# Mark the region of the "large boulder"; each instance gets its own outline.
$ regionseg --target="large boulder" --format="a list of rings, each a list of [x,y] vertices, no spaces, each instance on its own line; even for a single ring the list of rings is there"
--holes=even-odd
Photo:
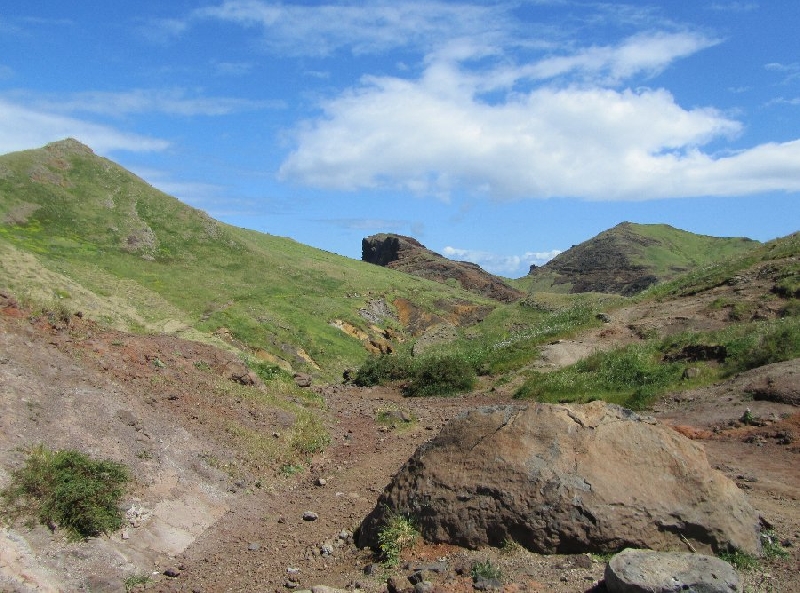
[[[612,558],[606,568],[604,578],[608,593],[674,593],[682,591],[690,591],[700,593],[738,593],[742,591],[738,575],[730,564],[718,558],[702,554],[682,553],[666,553],[643,550],[626,549]]]
[[[616,405],[596,402],[584,405],[558,405],[536,404],[524,407],[502,406],[480,408],[466,412],[449,423],[436,438],[421,446],[384,491],[375,508],[360,525],[359,545],[376,548],[378,535],[389,513],[409,514],[416,521],[425,540],[476,549],[487,545],[500,546],[511,539],[533,552],[548,553],[615,552],[627,547],[660,550],[686,550],[689,543],[697,550],[716,552],[735,548],[756,555],[760,553],[759,517],[733,482],[709,466],[703,447],[665,426]]]

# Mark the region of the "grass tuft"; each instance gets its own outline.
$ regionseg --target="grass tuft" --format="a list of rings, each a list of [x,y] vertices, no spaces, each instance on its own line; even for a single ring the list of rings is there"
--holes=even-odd
[[[399,513],[393,512],[389,514],[385,525],[378,534],[378,541],[384,563],[390,566],[396,566],[399,562],[401,554],[404,550],[411,548],[416,542],[420,535],[419,531],[413,521],[408,517]]]
[[[1,493],[6,513],[13,518],[26,516],[34,519],[45,525],[56,526],[66,530],[70,539],[79,540],[109,532],[119,528],[122,523],[121,511],[118,506],[129,478],[127,468],[122,464],[108,460],[93,460],[83,453],[73,450],[53,451],[40,444],[31,450],[23,466],[12,473],[10,485]]]

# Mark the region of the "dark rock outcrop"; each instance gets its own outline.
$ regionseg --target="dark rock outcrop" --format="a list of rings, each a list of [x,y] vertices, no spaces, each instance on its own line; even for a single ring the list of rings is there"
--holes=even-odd
[[[378,234],[362,239],[362,261],[394,269],[441,283],[455,280],[465,290],[502,302],[511,302],[521,299],[525,295],[498,277],[487,272],[474,263],[450,260],[428,249],[414,238],[392,234]]]
[[[476,549],[487,545],[500,546],[512,540],[537,553],[613,552],[628,547],[659,550],[686,549],[686,541],[699,551],[714,552],[735,548],[753,554],[760,554],[759,517],[734,483],[710,466],[701,446],[663,425],[615,405],[596,402],[584,405],[558,405],[536,404],[521,408],[505,406],[483,408],[467,412],[450,422],[435,439],[420,447],[389,485],[361,526],[359,545],[374,547],[388,512],[412,515],[426,540]]]

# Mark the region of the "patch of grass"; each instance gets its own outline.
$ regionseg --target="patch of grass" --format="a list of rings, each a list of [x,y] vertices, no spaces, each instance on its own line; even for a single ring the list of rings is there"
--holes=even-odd
[[[479,561],[472,565],[471,575],[474,579],[479,578],[501,580],[502,576],[502,571],[499,567],[494,565],[489,559],[483,561]]]
[[[635,409],[644,409],[655,396],[681,380],[685,364],[661,362],[657,344],[651,342],[643,345],[636,344],[608,352],[597,353],[568,367],[547,373],[534,372],[515,393],[515,397],[521,399],[533,399],[544,402],[584,402],[600,399]]]
[[[765,559],[769,560],[778,559],[788,559],[790,555],[780,544],[777,537],[772,530],[761,532],[762,551]]]
[[[290,476],[295,475],[304,471],[304,467],[302,465],[288,464],[283,464],[280,468],[280,474],[287,477]]]
[[[412,547],[416,542],[420,535],[416,526],[412,520],[408,517],[399,513],[392,512],[388,515],[386,523],[382,529],[378,532],[378,541],[381,554],[384,563],[390,566],[395,566],[399,563],[400,557],[403,551]]]
[[[125,588],[126,593],[130,593],[132,591],[138,586],[143,585],[147,585],[153,582],[149,575],[143,574],[139,575],[131,575],[127,577],[123,580],[123,584]]]
[[[300,410],[297,414],[296,420],[292,430],[292,435],[290,440],[291,446],[295,451],[305,456],[309,456],[320,452],[326,448],[330,443],[330,436],[319,417],[315,414],[307,410]]]
[[[82,453],[74,450],[53,451],[40,444],[30,451],[23,466],[12,473],[10,485],[1,492],[6,512],[12,517],[27,516],[47,525],[55,525],[65,530],[71,539],[84,539],[118,529],[122,523],[121,511],[118,506],[129,479],[128,470],[123,464],[108,460],[94,460]]]
[[[414,424],[416,418],[410,413],[400,409],[395,404],[390,406],[382,407],[376,410],[376,422],[381,425],[392,429],[396,429],[400,427],[408,427]]]
[[[760,563],[758,558],[745,552],[738,550],[730,552],[721,552],[718,556],[738,570],[745,571],[753,570],[759,567]]]

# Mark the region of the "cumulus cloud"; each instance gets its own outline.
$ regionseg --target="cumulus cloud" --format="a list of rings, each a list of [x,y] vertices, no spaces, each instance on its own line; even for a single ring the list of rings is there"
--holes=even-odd
[[[139,151],[157,151],[164,150],[170,145],[164,140],[141,135],[122,132],[111,127],[85,121],[75,118],[22,106],[0,99],[0,153],[36,148],[50,142],[72,137],[92,147],[96,153],[105,154],[118,150]]]
[[[448,246],[443,249],[443,255],[451,259],[468,261],[478,264],[484,269],[494,274],[509,277],[517,277],[521,274],[527,273],[528,269],[531,265],[542,265],[560,253],[560,250],[552,250],[548,252],[527,252],[521,255],[502,255],[484,251],[464,249]]]
[[[568,57],[548,58],[525,65],[470,69],[469,60],[488,55],[487,47],[460,39],[430,54],[424,73],[417,79],[365,76],[360,85],[322,103],[322,117],[306,122],[296,130],[296,147],[282,163],[279,176],[312,186],[345,190],[395,188],[446,199],[456,190],[500,199],[575,197],[599,200],[645,200],[671,197],[743,195],[756,192],[800,189],[800,174],[797,169],[798,142],[757,146],[740,152],[708,153],[702,149],[711,143],[735,137],[742,130],[742,124],[714,108],[683,108],[664,88],[617,88],[620,79],[656,73],[677,59],[717,42],[696,35],[652,33],[636,35],[613,47],[578,50]],[[483,97],[493,92],[491,102]]]

